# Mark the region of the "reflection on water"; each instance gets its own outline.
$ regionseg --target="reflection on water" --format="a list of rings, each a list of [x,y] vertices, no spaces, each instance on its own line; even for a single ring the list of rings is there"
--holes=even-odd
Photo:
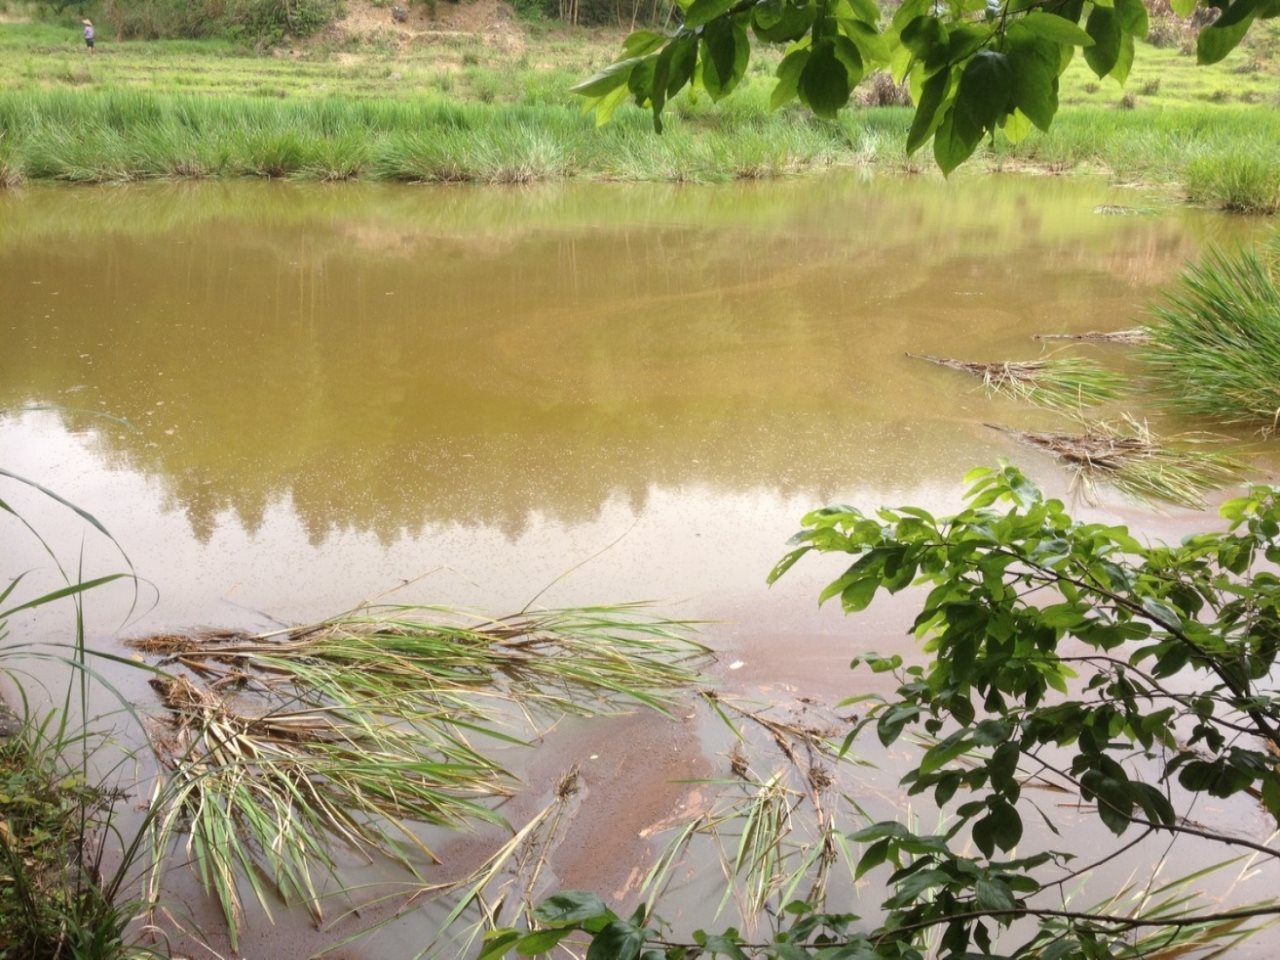
[[[641,513],[652,486],[766,490],[818,500],[869,486],[905,486],[952,476],[960,463],[989,458],[990,441],[970,426],[986,406],[954,379],[909,364],[904,349],[975,356],[1036,355],[1030,332],[1132,325],[1146,296],[1205,241],[1227,230],[1221,218],[1181,209],[1162,216],[1106,217],[1092,211],[1113,192],[1079,182],[989,179],[952,189],[924,178],[871,185],[835,179],[700,189],[574,186],[518,191],[222,184],[83,192],[35,190],[0,198],[0,268],[7,349],[0,357],[0,407],[54,404],[124,417],[135,429],[117,428],[69,411],[61,417],[73,431],[91,431],[101,460],[155,478],[205,542],[228,510],[251,535],[285,498],[314,546],[341,530],[372,531],[386,543],[435,521],[500,528],[514,538],[539,514],[577,523],[619,498]]]
[[[694,188],[564,185],[525,190],[212,184],[0,193],[0,441],[0,464],[48,483],[107,522],[161,599],[132,629],[317,619],[411,579],[412,599],[514,609],[542,592],[542,603],[678,600],[667,612],[723,620],[706,633],[742,663],[730,680],[745,692],[848,693],[848,654],[889,643],[910,619],[910,598],[894,597],[851,623],[813,604],[817,586],[833,573],[816,562],[765,592],[762,580],[804,511],[826,500],[954,505],[963,469],[1004,455],[1031,463],[1052,486],[1047,466],[983,427],[983,421],[1033,423],[1045,415],[985,399],[960,377],[905,359],[906,350],[982,359],[1038,356],[1031,333],[1132,327],[1153,292],[1206,244],[1246,238],[1250,224],[1175,206],[1152,215],[1100,216],[1098,204],[1151,206],[1152,199],[1089,182],[995,177],[949,185],[925,178],[871,182],[832,176],[771,184]],[[631,837],[621,812],[634,806],[618,799],[597,826]],[[36,545],[9,547],[17,568],[41,563]],[[1109,515],[1149,524],[1141,512],[1113,503]],[[34,500],[24,505],[42,525],[60,522]],[[1202,518],[1177,512],[1165,529],[1195,526]],[[82,530],[65,531],[73,555]]]

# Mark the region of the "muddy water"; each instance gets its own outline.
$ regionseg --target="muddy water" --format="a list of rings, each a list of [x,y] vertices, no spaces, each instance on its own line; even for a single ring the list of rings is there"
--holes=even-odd
[[[871,182],[836,176],[775,184],[700,188],[569,186],[511,190],[217,184],[85,190],[33,189],[0,196],[0,466],[48,484],[107,524],[147,584],[133,614],[124,590],[92,598],[92,639],[208,624],[252,627],[318,619],[405,584],[392,598],[508,611],[525,605],[657,600],[668,614],[711,620],[704,638],[724,654],[714,671],[731,690],[770,699],[831,701],[869,686],[846,670],[852,653],[902,648],[909,596],[849,621],[813,602],[834,566],[803,565],[770,591],[763,580],[804,511],[822,503],[955,505],[964,469],[1010,457],[1055,491],[1065,483],[1049,462],[1012,446],[984,425],[1052,422],[1015,405],[986,399],[961,377],[905,358],[906,350],[981,359],[1038,357],[1032,333],[1132,327],[1159,286],[1207,244],[1244,241],[1263,227],[1091,182],[993,177],[947,185],[925,178]],[[671,724],[642,717],[558,733],[530,765],[525,809],[534,810],[569,763],[580,762],[586,788],[553,872],[557,882],[628,895],[653,849],[642,833],[696,800],[686,779],[723,774],[725,763],[693,717]],[[61,550],[99,571],[118,565],[106,544],[40,498],[5,489]],[[1205,521],[1192,511],[1153,512],[1105,499],[1097,514],[1173,535]],[[324,938],[286,923],[281,933],[255,926],[247,955],[307,956]],[[352,947],[350,956],[395,957],[422,934],[411,922],[379,946]],[[45,564],[36,544],[5,533],[5,570]],[[61,624],[48,614],[17,625],[26,637],[49,637]],[[1129,215],[1095,213],[1100,204],[1137,209]]]

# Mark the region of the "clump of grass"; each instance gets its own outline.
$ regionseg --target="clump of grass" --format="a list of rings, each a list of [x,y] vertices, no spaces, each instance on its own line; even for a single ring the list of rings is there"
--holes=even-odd
[[[1280,210],[1280,167],[1270,151],[1259,150],[1250,152],[1217,153],[1196,158],[1188,163],[1185,176],[1187,192],[1192,201],[1214,205],[1235,212],[1261,214],[1273,214]]]
[[[926,355],[907,354],[912,357],[978,377],[989,394],[1000,394],[1054,409],[1069,410],[1114,400],[1122,393],[1124,381],[1120,375],[1078,358],[1062,358],[1033,361],[1011,361],[980,363]]]
[[[1280,284],[1276,281],[1280,261],[1280,239],[1259,248],[1230,254],[1216,250],[1184,273],[1175,291],[1153,311],[1158,322],[1150,327],[1152,342],[1142,356],[1168,390],[1169,400],[1179,411],[1209,415],[1228,422],[1254,422],[1273,430],[1280,417]]]
[[[1131,498],[1141,501],[1162,501],[1193,508],[1203,508],[1205,494],[1238,479],[1241,464],[1219,450],[1202,449],[1205,437],[1175,437],[1176,447],[1153,435],[1146,424],[1126,416],[1117,421],[1086,421],[1081,432],[1068,434],[1028,432],[990,425],[1020,442],[1052,455],[1072,471],[1072,491],[1082,493],[1091,504],[1097,501],[1096,485],[1104,481]]]
[[[172,720],[152,741],[169,774],[155,828],[157,862],[185,833],[187,853],[204,886],[219,901],[233,939],[243,915],[237,877],[246,876],[265,907],[267,886],[287,903],[301,903],[319,917],[320,894],[315,875],[335,873],[334,841],[365,855],[389,857],[409,869],[432,854],[417,837],[414,824],[458,825],[469,820],[502,821],[485,801],[508,794],[512,778],[471,743],[477,737],[521,743],[513,726],[544,716],[609,712],[634,703],[664,711],[679,692],[698,683],[692,659],[705,652],[680,623],[649,617],[635,606],[529,612],[498,619],[469,618],[436,608],[398,607],[356,612],[323,623],[260,635],[236,633],[148,637],[132,644],[202,678],[200,685],[180,675],[154,681]]]
[[[44,724],[25,722],[15,736],[0,736],[0,956],[44,960],[71,957],[121,958],[130,955],[121,936],[130,916],[126,905],[113,903],[109,892],[93,877],[94,845],[85,823],[100,825],[111,799],[108,793],[87,784],[78,774],[63,767],[60,752],[70,744],[54,734],[57,726],[51,713]]]

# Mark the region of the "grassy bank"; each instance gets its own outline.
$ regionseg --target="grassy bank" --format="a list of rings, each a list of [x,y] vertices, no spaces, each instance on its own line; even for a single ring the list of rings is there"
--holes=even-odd
[[[0,93],[0,179],[106,182],[164,178],[253,177],[335,180],[522,182],[580,177],[626,180],[701,181],[772,176],[837,164],[860,164],[928,170],[927,157],[907,158],[902,148],[910,112],[895,107],[851,110],[837,122],[816,121],[797,111],[759,112],[749,96],[714,114],[701,105],[675,115],[663,137],[653,135],[646,114],[630,110],[602,129],[570,106],[449,103],[438,99],[290,99],[185,95],[123,90],[93,91],[34,90]],[[1123,179],[1182,186],[1193,200],[1272,211],[1280,200],[1275,171],[1280,152],[1280,115],[1268,108],[1235,107],[1153,112],[1068,110],[1059,117],[1051,134],[985,151],[986,165],[1028,164],[1056,172],[1103,168]]]
[[[104,182],[162,178],[251,177],[333,180],[524,182],[582,177],[623,180],[704,181],[775,176],[833,165],[867,165],[924,172],[933,166],[925,154],[908,159],[902,149],[911,113],[903,108],[852,107],[836,122],[819,121],[797,108],[768,111],[775,55],[766,50],[755,58],[743,88],[721,104],[679,98],[664,136],[653,135],[647,114],[627,106],[603,129],[582,115],[568,87],[612,58],[617,36],[544,30],[525,33],[516,47],[487,46],[479,35],[345,36],[273,56],[255,56],[226,42],[109,42],[91,59],[56,25],[6,24],[0,35],[0,184],[37,180]],[[1098,85],[1081,62],[1072,65],[1063,81],[1063,108],[1050,134],[986,148],[974,168],[1026,165],[1054,172],[1101,169],[1120,179],[1170,186],[1196,202],[1266,213],[1280,207],[1280,80],[1259,48],[1244,49],[1214,68],[1198,68],[1178,50],[1143,48],[1125,101],[1115,84]]]

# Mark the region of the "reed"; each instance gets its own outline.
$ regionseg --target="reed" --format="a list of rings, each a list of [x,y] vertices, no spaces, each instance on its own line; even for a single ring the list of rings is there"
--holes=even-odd
[[[1186,271],[1164,303],[1153,310],[1157,322],[1150,327],[1152,344],[1142,353],[1175,408],[1229,422],[1249,422],[1274,431],[1280,411],[1280,311],[1280,285],[1277,281],[1280,239],[1257,248],[1231,253],[1216,250]]]

